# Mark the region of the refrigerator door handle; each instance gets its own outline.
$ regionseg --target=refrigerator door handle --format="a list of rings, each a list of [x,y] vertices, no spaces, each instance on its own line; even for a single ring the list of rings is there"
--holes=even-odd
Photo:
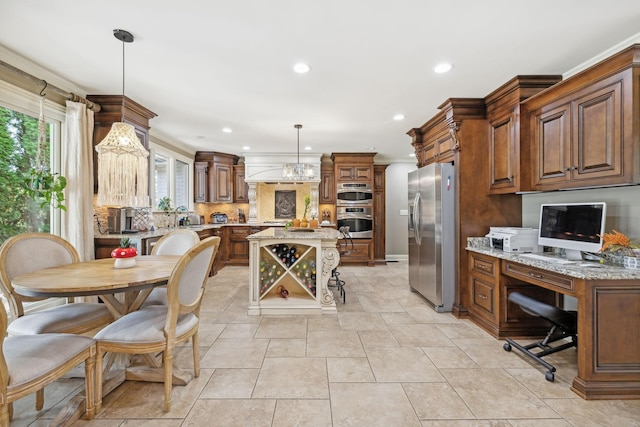
[[[419,246],[421,243],[421,203],[420,199],[421,197],[420,192],[417,192],[414,200],[413,215],[414,237],[415,241]]]

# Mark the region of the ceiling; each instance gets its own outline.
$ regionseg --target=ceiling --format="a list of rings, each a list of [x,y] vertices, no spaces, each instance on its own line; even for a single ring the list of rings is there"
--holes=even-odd
[[[122,94],[122,43],[111,34],[114,28],[129,30],[136,39],[125,47],[125,95],[158,114],[151,122],[152,133],[195,150],[212,150],[243,155],[243,146],[250,146],[250,153],[296,153],[297,145],[295,123],[301,123],[300,147],[310,146],[312,153],[377,151],[376,161],[415,161],[408,157],[413,150],[406,132],[427,122],[446,99],[456,97],[484,97],[517,74],[562,74],[616,45],[639,36],[640,9],[637,0],[540,0],[533,2],[458,0],[443,1],[407,0],[241,0],[231,1],[209,0],[111,0],[107,2],[78,0],[2,0],[0,19],[0,45],[45,68],[87,94]],[[292,72],[292,65],[300,60],[309,63],[312,71],[303,75]],[[447,74],[434,74],[433,67],[444,60],[455,65]],[[392,119],[399,112],[407,117],[400,122]],[[232,128],[232,133],[221,132],[224,127]]]

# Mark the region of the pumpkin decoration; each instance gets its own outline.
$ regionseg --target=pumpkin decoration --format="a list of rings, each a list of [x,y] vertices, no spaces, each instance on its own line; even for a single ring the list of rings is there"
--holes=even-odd
[[[131,246],[130,238],[122,238],[120,242],[120,246],[111,252],[111,257],[115,259],[115,268],[132,268],[135,264],[135,258],[138,253],[136,248]]]

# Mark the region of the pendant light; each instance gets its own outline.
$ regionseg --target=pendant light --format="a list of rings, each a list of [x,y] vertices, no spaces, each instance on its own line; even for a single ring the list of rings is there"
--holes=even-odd
[[[300,150],[299,146],[300,136],[300,129],[302,128],[302,124],[295,124],[294,127],[297,131],[297,164],[289,163],[283,165],[283,178],[287,180],[296,181],[302,181],[315,179],[315,171],[313,165],[304,163],[300,163]]]
[[[120,122],[114,122],[108,134],[96,147],[98,154],[98,195],[97,204],[101,206],[136,207],[149,207],[148,186],[148,158],[149,154],[136,134],[134,126],[124,122],[125,110],[125,43],[133,43],[134,37],[130,32],[116,28],[113,33],[116,38],[122,42],[122,113]]]

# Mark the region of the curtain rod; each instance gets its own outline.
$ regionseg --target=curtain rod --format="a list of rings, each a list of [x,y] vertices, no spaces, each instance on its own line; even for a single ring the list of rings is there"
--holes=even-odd
[[[44,86],[47,90],[51,90],[61,96],[73,102],[79,102],[84,104],[91,110],[98,113],[101,109],[100,105],[80,96],[63,90],[49,83],[13,66],[1,60],[0,61],[0,66],[14,73],[39,85]]]

